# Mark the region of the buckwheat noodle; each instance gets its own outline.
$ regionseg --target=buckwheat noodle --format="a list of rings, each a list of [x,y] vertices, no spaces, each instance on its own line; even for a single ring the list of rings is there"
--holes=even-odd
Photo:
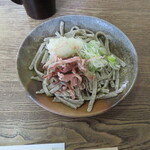
[[[56,102],[60,102],[72,108],[76,109],[82,105],[85,103],[83,102],[89,101],[88,107],[87,110],[88,112],[92,111],[93,106],[95,102],[95,100],[100,99],[105,99],[117,96],[120,93],[125,89],[120,86],[120,72],[121,68],[117,70],[108,64],[95,73],[95,78],[92,80],[83,75],[82,78],[82,82],[80,87],[75,87],[74,92],[75,90],[75,97],[73,100],[69,92],[69,90],[63,90],[61,89],[66,87],[66,83],[53,76],[49,78],[42,78],[47,75],[49,75],[49,70],[40,71],[39,67],[42,63],[43,66],[49,59],[49,55],[48,51],[46,47],[51,37],[47,37],[41,45],[38,50],[29,67],[30,70],[34,70],[36,72],[36,76],[32,76],[31,79],[36,80],[42,83],[42,89],[41,89],[35,93],[38,94],[46,94],[47,96],[54,97],[53,101]],[[109,55],[112,54],[110,50],[109,43],[109,39],[108,39],[106,34],[105,33],[100,31],[95,33],[93,31],[86,29],[81,29],[77,26],[73,26],[70,30],[69,32],[65,32],[65,23],[61,21],[60,24],[60,31],[55,33],[57,39],[58,38],[63,36],[69,38],[71,37],[76,38],[80,38],[84,41],[86,42],[90,42],[91,40],[95,40],[106,49],[107,54],[105,55]],[[118,57],[116,56],[117,60],[119,63],[121,67],[125,67],[126,63]]]

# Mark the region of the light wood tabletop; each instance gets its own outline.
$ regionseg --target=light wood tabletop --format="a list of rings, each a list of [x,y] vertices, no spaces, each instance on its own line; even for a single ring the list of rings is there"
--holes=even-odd
[[[57,8],[57,12],[53,17],[46,19],[47,20],[63,15],[74,14],[80,14],[94,16],[106,20],[120,28],[129,38],[133,43],[137,51],[139,59],[139,71],[137,81],[132,91],[122,102],[112,109],[104,114],[88,118],[69,118],[56,115],[45,110],[34,103],[27,97],[24,89],[19,82],[16,66],[16,56],[19,47],[26,35],[34,28],[45,21],[45,20],[35,20],[28,17],[22,5],[18,5],[8,0],[0,0],[0,145],[40,144],[48,143],[65,142],[67,150],[78,150],[109,147],[118,147],[119,150],[150,150],[150,0],[68,0],[56,0]]]

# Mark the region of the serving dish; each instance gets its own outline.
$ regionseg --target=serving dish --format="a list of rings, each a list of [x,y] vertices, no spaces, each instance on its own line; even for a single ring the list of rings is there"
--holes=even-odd
[[[17,57],[17,67],[19,78],[27,93],[32,100],[37,104],[49,111],[61,115],[71,117],[87,117],[104,113],[105,112],[116,105],[126,97],[131,90],[135,82],[137,76],[138,68],[138,59],[135,48],[131,42],[125,34],[120,30],[116,27],[110,23],[101,19],[93,17],[80,15],[67,15],[69,16],[64,16],[56,18],[50,20],[45,22],[37,27],[27,35],[20,47]],[[60,103],[56,103],[52,102],[52,98],[48,97],[45,95],[36,95],[35,92],[41,88],[41,83],[36,81],[31,80],[30,77],[34,75],[34,71],[30,71],[28,68],[38,48],[42,42],[45,37],[51,36],[55,34],[59,29],[60,20],[65,22],[65,30],[68,31],[73,26],[78,26],[81,28],[86,28],[95,32],[97,31],[101,31],[107,34],[110,40],[111,46],[114,54],[118,56],[124,60],[127,65],[126,69],[123,70],[120,79],[122,86],[126,86],[125,87],[124,91],[114,98],[97,100],[92,111],[88,112],[86,111],[87,103],[82,106],[76,110],[70,108]]]

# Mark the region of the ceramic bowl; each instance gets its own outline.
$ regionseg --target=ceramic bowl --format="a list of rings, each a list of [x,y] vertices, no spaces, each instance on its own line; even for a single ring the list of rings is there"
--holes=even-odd
[[[136,51],[133,45],[126,35],[120,30],[116,27],[110,23],[101,19],[93,17],[80,15],[67,15],[69,16],[64,16],[49,20],[45,22],[37,27],[30,33],[27,36],[23,42],[19,50],[17,58],[17,68],[19,77],[21,82],[28,94],[31,99],[37,104],[49,111],[61,115],[71,117],[87,117],[104,113],[105,112],[117,104],[124,99],[131,90],[135,82],[137,76],[138,66],[138,60],[137,56]],[[76,110],[70,108],[61,103],[56,103],[52,102],[52,98],[48,97],[45,95],[36,95],[35,92],[41,88],[41,83],[37,81],[30,80],[30,76],[35,75],[35,72],[28,69],[29,66],[40,45],[44,38],[49,36],[53,36],[56,31],[59,31],[59,27],[60,21],[65,21],[65,31],[69,31],[72,26],[78,26],[81,28],[86,28],[95,32],[98,31],[102,31],[107,34],[111,42],[111,46],[112,52],[118,56],[125,61],[127,65],[125,69],[121,73],[120,81],[121,85],[125,86],[125,90],[116,97],[108,99],[102,99],[96,101],[93,109],[91,112],[87,112],[88,103],[86,103],[81,107]]]

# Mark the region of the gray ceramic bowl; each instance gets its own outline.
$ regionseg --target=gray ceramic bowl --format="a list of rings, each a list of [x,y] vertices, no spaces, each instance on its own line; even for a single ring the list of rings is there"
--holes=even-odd
[[[20,80],[22,84],[26,90],[30,98],[36,103],[45,109],[51,112],[65,116],[76,117],[82,117],[91,116],[103,113],[117,104],[124,99],[131,90],[135,82],[137,76],[138,66],[138,60],[135,48],[134,47],[131,42],[125,34],[113,25],[103,20],[94,17],[78,15],[70,15],[68,16],[64,16],[53,19],[46,22],[40,25],[36,28],[26,37],[21,46],[19,50],[17,61],[17,67]],[[110,99],[104,100],[97,100],[91,113],[87,112],[87,104],[84,104],[80,109],[74,110],[60,103],[53,103],[51,98],[47,97],[44,95],[36,95],[35,92],[41,88],[41,83],[31,80],[30,81],[30,77],[35,74],[34,71],[29,71],[28,68],[36,52],[42,41],[45,37],[52,36],[57,31],[59,31],[59,25],[60,21],[65,21],[65,30],[68,31],[73,26],[78,26],[82,28],[86,28],[96,32],[97,31],[102,31],[106,33],[109,37],[111,42],[111,46],[113,50],[113,53],[117,55],[125,61],[127,65],[126,69],[122,71],[120,80],[122,85],[125,85],[126,87],[124,91],[116,97]]]

